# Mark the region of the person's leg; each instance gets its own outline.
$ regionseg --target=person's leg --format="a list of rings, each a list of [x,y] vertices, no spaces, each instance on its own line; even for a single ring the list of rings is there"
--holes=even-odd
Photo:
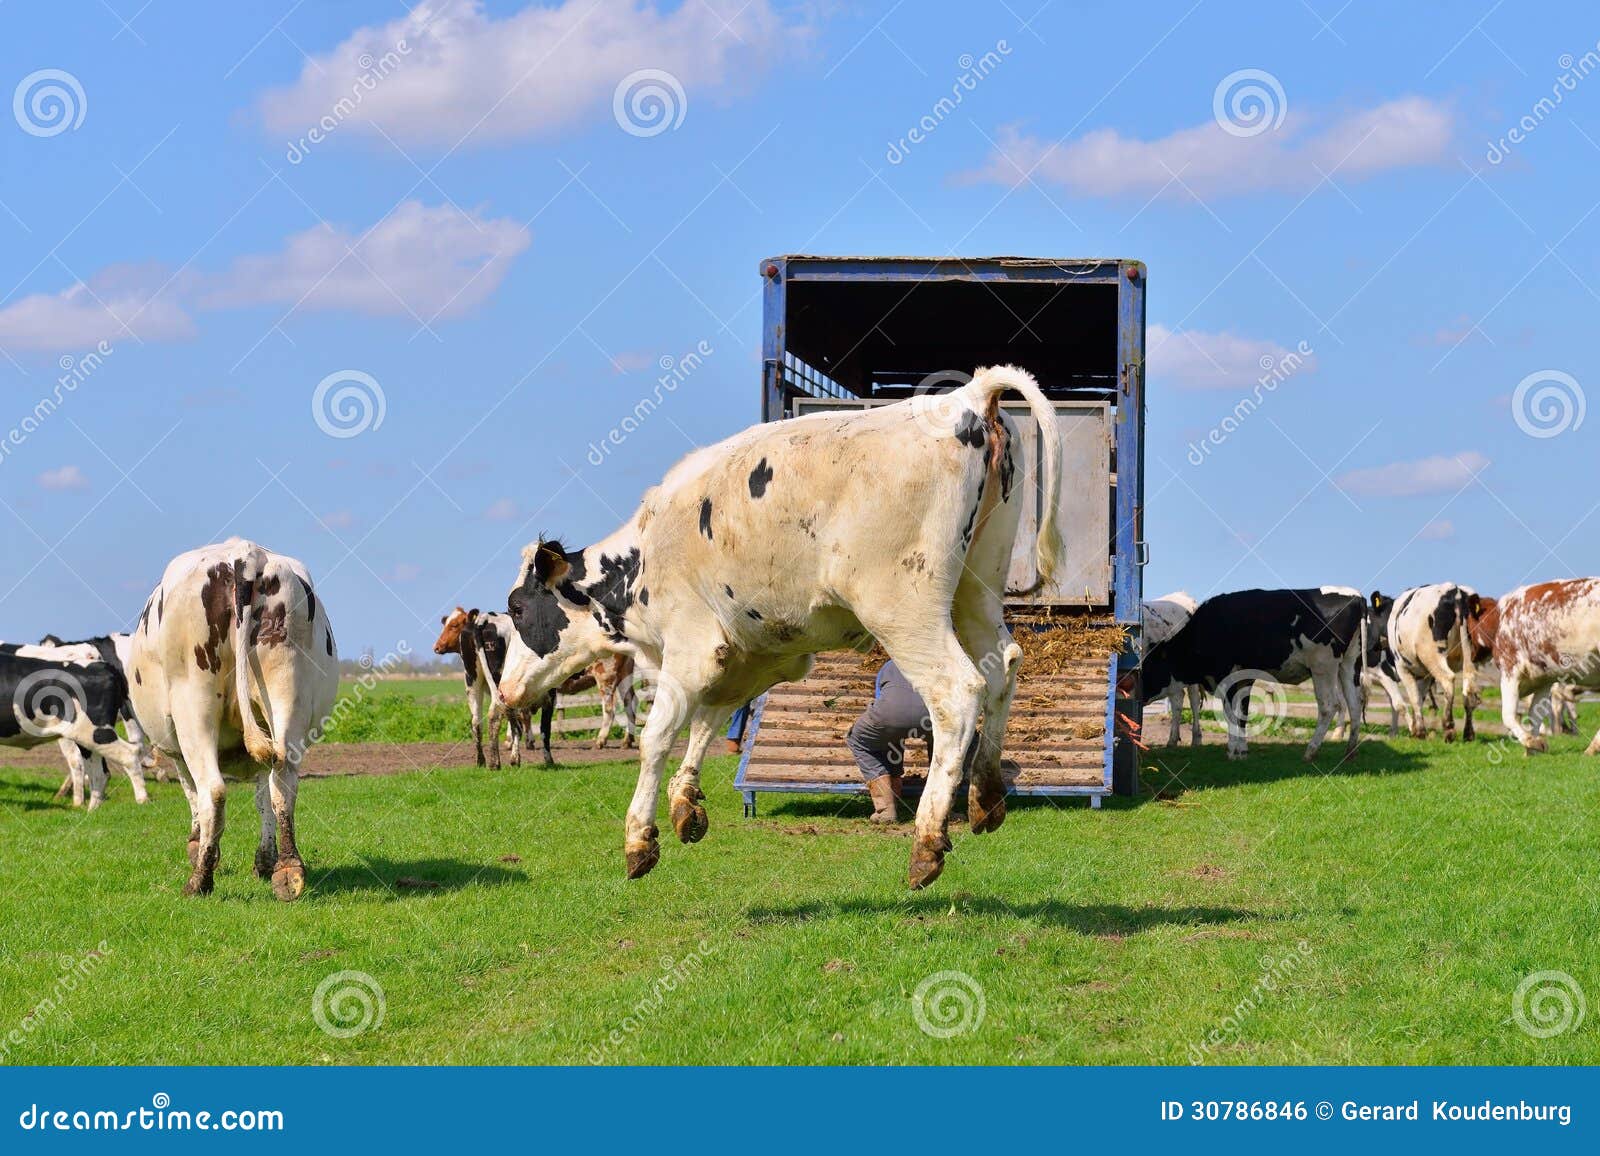
[[[750,703],[744,703],[733,712],[726,734],[726,748],[729,753],[740,753],[744,732],[750,711]]]
[[[876,701],[852,726],[846,736],[846,742],[866,783],[874,808],[871,821],[879,823],[893,823],[896,819],[893,779],[900,773],[904,757],[904,734],[882,726],[876,717]]]

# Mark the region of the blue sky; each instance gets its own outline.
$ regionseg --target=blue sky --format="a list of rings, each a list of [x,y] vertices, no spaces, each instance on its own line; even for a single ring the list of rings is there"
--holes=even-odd
[[[861,4],[710,0],[658,7],[615,0],[521,3],[234,3],[205,11],[160,0],[64,5],[14,0],[0,8],[0,68],[15,114],[0,128],[0,430],[19,429],[70,363],[94,368],[0,455],[0,638],[125,627],[173,553],[236,532],[307,561],[334,616],[344,652],[427,646],[450,605],[501,606],[520,545],[543,530],[581,541],[606,533],[675,459],[758,418],[759,258],[782,252],[1130,256],[1149,265],[1148,592],[1330,583],[1389,588],[1451,578],[1495,594],[1527,580],[1600,571],[1591,496],[1597,417],[1582,425],[1547,407],[1600,380],[1591,332],[1600,300],[1600,24],[1587,4],[1147,3]],[[597,467],[585,457],[675,358],[710,350],[657,414]],[[330,437],[313,418],[318,383],[340,374],[323,393],[382,391],[382,420],[352,437]],[[645,69],[669,75],[670,124],[630,123],[613,99],[623,78]],[[1260,364],[1310,350],[1277,387],[1259,392]],[[1257,391],[1262,401],[1204,453],[1193,450]],[[968,76],[958,109],[936,108]]]

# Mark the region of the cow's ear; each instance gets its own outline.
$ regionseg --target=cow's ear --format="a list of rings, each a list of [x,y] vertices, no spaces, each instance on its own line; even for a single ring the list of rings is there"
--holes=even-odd
[[[554,540],[547,541],[541,540],[533,549],[533,570],[535,578],[545,587],[554,587],[570,572],[571,566],[560,543]]]
[[[448,623],[449,617],[448,615],[442,615],[440,621],[442,626]]]
[[[1371,608],[1375,611],[1381,610],[1385,600],[1384,596],[1379,591],[1374,591],[1370,596]]]

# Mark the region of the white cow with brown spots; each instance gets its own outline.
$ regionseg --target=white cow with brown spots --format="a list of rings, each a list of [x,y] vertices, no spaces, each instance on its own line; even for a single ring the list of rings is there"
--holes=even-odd
[[[170,563],[142,612],[134,635],[129,676],[132,703],[152,745],[174,759],[192,812],[189,853],[192,870],[184,894],[211,893],[225,815],[225,770],[255,774],[261,833],[253,867],[283,901],[298,898],[307,878],[295,836],[294,814],[301,757],[326,723],[338,690],[337,654],[327,615],[302,562],[235,538],[182,554]]]
[[[866,646],[875,637],[928,705],[933,727],[933,757],[918,813],[908,878],[913,889],[930,884],[943,869],[950,803],[975,735],[968,806],[971,831],[980,834],[998,829],[1006,813],[1000,755],[1022,653],[1003,622],[1002,594],[1023,504],[1038,491],[1018,478],[1018,431],[998,405],[1008,388],[1024,396],[1041,432],[1044,481],[1036,560],[1041,581],[1048,581],[1059,564],[1059,436],[1054,409],[1029,373],[1004,367],[982,370],[961,389],[857,412],[831,412],[759,425],[680,461],[623,526],[595,545],[576,551],[547,540],[528,547],[507,604],[517,630],[499,689],[510,703],[531,704],[608,650],[634,655],[656,681],[654,701],[641,735],[641,772],[625,825],[626,874],[641,877],[658,862],[657,797],[670,746],[681,725],[691,726],[687,752],[668,789],[672,822],[681,841],[697,842],[707,831],[698,767],[734,709],[777,683],[804,678],[817,651]]]
[[[1496,628],[1493,632],[1493,657],[1501,675],[1502,721],[1510,733],[1530,752],[1547,750],[1547,739],[1531,734],[1518,717],[1518,702],[1524,694],[1533,693],[1537,699],[1556,682],[1565,683],[1574,691],[1600,688],[1600,578],[1580,578],[1522,586],[1498,600]],[[1600,752],[1600,731],[1584,751],[1590,755]]]

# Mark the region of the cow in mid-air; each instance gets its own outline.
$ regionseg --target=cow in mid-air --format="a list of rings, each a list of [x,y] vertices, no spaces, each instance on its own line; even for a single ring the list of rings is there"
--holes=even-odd
[[[1045,481],[1036,552],[1041,582],[1055,574],[1061,552],[1059,522],[1060,439],[1054,408],[1029,373],[1003,366],[982,370],[962,388],[862,411],[822,413],[759,425],[682,459],[619,530],[583,550],[544,539],[528,547],[507,601],[517,632],[499,689],[508,702],[528,706],[609,650],[633,655],[655,681],[655,696],[641,736],[641,771],[626,823],[625,863],[631,879],[649,873],[660,857],[656,819],[660,781],[672,741],[685,722],[690,728],[689,748],[668,789],[672,824],[683,843],[697,842],[708,830],[698,771],[708,747],[734,710],[779,682],[804,679],[818,651],[869,646],[875,637],[925,701],[932,721],[933,757],[917,817],[907,880],[914,889],[930,884],[944,868],[950,803],[975,735],[968,814],[973,833],[995,831],[1005,815],[1001,749],[1022,653],[1004,624],[1002,596],[1022,507],[1039,493],[1020,473],[1019,432],[998,404],[1007,388],[1021,393],[1037,423]]]
[[[269,879],[279,900],[296,900],[305,888],[306,874],[295,835],[295,807],[301,758],[328,721],[337,694],[339,661],[327,613],[302,562],[240,538],[182,553],[169,564],[139,617],[130,657],[130,691],[136,713],[152,745],[174,759],[193,817],[187,846],[192,870],[184,894],[211,893],[225,818],[225,769],[254,774],[261,832],[253,866],[258,877]]]

